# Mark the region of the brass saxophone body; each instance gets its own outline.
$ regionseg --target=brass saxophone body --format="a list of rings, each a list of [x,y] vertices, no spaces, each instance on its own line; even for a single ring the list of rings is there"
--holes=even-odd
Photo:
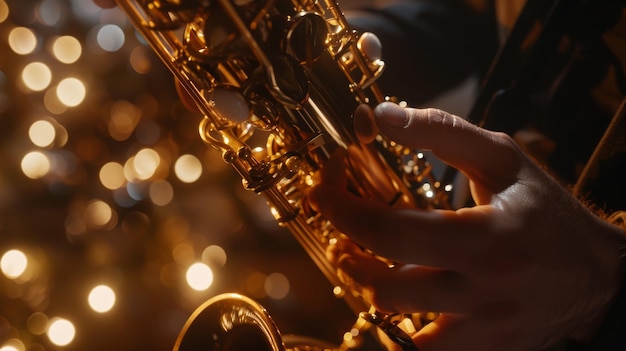
[[[356,313],[369,311],[354,324],[364,330],[372,322],[384,327],[391,336],[398,331],[389,317],[378,314],[357,294],[343,289],[334,269],[325,258],[325,250],[334,237],[341,235],[328,220],[308,206],[307,192],[315,182],[315,173],[322,169],[335,149],[341,147],[349,150],[348,174],[352,190],[362,196],[395,205],[425,208],[446,207],[448,189],[434,179],[430,166],[421,153],[389,141],[380,135],[372,145],[359,144],[352,127],[352,113],[359,104],[375,104],[388,100],[376,85],[376,80],[382,73],[385,63],[380,59],[381,45],[372,33],[359,34],[351,29],[337,3],[331,0],[118,0],[118,4],[180,83],[204,116],[199,127],[200,136],[208,144],[220,151],[223,157],[241,176],[244,187],[265,197],[277,221],[288,228],[319,268],[336,288],[335,294],[342,297]],[[212,350],[238,349],[226,340],[235,338],[233,330],[246,330],[249,325],[262,336],[264,349],[278,351],[287,348],[294,350],[328,349],[324,346],[285,346],[271,320],[262,307],[246,297],[231,294],[216,297],[200,307],[189,320],[175,346],[175,350],[191,350],[199,343],[205,343],[204,348]],[[215,319],[209,327],[198,328],[199,320]],[[353,346],[345,342],[336,349],[348,349]]]

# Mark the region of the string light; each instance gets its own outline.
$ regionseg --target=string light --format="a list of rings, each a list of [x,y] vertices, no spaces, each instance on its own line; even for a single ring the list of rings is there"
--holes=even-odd
[[[0,0],[0,23],[4,22],[8,17],[9,15],[9,8],[5,1],[4,0]]]
[[[10,250],[3,254],[0,260],[0,268],[5,276],[9,278],[14,279],[18,278],[25,272],[28,262],[26,255],[20,250]]]
[[[47,335],[49,339],[54,345],[61,346],[65,346],[70,344],[74,339],[76,334],[76,330],[74,324],[68,320],[63,318],[55,318],[50,321],[49,327],[48,325]]]
[[[23,173],[28,177],[32,179],[38,179],[43,177],[47,175],[51,168],[51,164],[50,160],[47,155],[39,151],[33,151],[28,153],[22,158],[21,167]]]
[[[8,37],[8,42],[12,50],[17,54],[22,55],[26,55],[31,53],[37,48],[38,42],[34,32],[30,29],[25,27],[17,27],[12,29]]]
[[[29,131],[29,136],[31,141],[37,146],[41,147],[45,147],[49,146],[53,143],[56,136],[55,126],[50,122],[46,120],[40,120],[35,122],[30,126]]]
[[[186,183],[192,183],[198,180],[202,173],[202,165],[200,161],[196,156],[188,154],[180,156],[175,163],[174,168],[177,177],[182,181]]]
[[[53,53],[57,60],[61,62],[66,64],[70,64],[76,62],[80,58],[82,51],[82,46],[78,40],[72,36],[67,35],[57,38],[54,42],[52,49]]]
[[[69,107],[73,107],[77,106],[84,100],[86,93],[86,88],[82,81],[76,78],[70,77],[62,80],[58,85],[56,89],[56,93],[58,98],[60,102]]]
[[[106,285],[98,285],[91,290],[88,296],[88,302],[90,307],[95,311],[99,313],[103,313],[107,312],[111,310],[115,304],[116,299],[116,295],[113,289]]]
[[[188,268],[186,274],[186,280],[191,288],[197,291],[203,291],[208,289],[212,285],[213,281],[213,272],[209,266],[203,263],[199,262],[195,263]]]
[[[43,63],[39,62],[32,62],[27,65],[22,72],[22,79],[24,84],[30,89],[34,91],[42,91],[48,87],[52,79],[52,73],[49,67]]]

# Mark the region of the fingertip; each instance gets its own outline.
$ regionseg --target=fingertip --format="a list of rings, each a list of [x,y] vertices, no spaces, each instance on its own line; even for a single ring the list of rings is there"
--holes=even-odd
[[[319,185],[315,185],[309,190],[308,197],[307,196],[310,205],[313,210],[317,212],[320,212],[322,198],[320,194],[320,187]]]
[[[314,179],[315,185],[310,188],[308,192],[308,202],[313,210],[317,212],[328,212],[329,197],[344,190],[345,184],[345,160],[347,153],[346,149],[339,148],[332,153],[320,171],[315,174]]]
[[[383,102],[377,106],[374,110],[374,116],[376,120],[392,127],[400,128],[404,128],[408,126],[409,122],[409,117],[405,108],[402,107],[397,104],[390,102]]]
[[[353,124],[353,128],[356,136],[360,143],[364,144],[368,144],[374,141],[378,133],[378,129],[374,120],[374,115],[372,110],[370,106],[366,104],[360,104],[356,109],[354,113]]]

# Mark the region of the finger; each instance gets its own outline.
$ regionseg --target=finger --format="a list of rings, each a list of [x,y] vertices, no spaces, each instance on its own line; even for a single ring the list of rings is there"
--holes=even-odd
[[[487,351],[498,351],[505,350],[509,351],[532,350],[538,347],[531,342],[527,343],[518,328],[510,327],[506,320],[501,321],[493,320],[482,320],[471,317],[443,314],[425,326],[411,337],[419,350],[428,351],[482,350]]]
[[[397,262],[413,263],[454,270],[463,270],[469,268],[467,262],[471,262],[484,251],[483,247],[488,241],[483,238],[489,234],[491,210],[481,206],[456,212],[436,210],[426,211],[392,208],[377,201],[364,199],[346,191],[346,183],[345,166],[341,157],[331,157],[322,173],[322,183],[312,189],[310,197],[314,208],[330,220],[339,231],[344,233],[361,245],[385,257]],[[386,233],[393,234],[391,239]]]
[[[360,293],[381,312],[392,313],[407,313],[436,311],[460,314],[470,313],[473,309],[472,300],[469,296],[470,286],[465,277],[456,272],[414,265],[398,265],[391,267],[385,262],[364,251],[347,239],[342,239],[330,247],[327,253],[330,261],[339,269],[338,275],[347,286]]]
[[[459,117],[437,109],[421,109],[403,108],[393,103],[386,102],[377,106],[374,111],[374,116],[378,126],[384,134],[397,142],[414,148],[432,150],[439,158],[462,171],[472,179],[486,185],[496,193],[513,182],[520,167],[520,153],[512,139],[504,134],[491,132],[478,127],[466,121]]]
[[[378,132],[378,129],[375,123],[372,109],[366,104],[360,104],[355,111],[353,121],[354,131],[359,141],[364,144],[368,144],[374,141]]]

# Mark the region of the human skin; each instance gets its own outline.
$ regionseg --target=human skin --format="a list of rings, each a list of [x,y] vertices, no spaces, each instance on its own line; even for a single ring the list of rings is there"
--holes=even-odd
[[[392,103],[384,103],[373,109],[360,105],[355,114],[355,128],[361,142],[370,142],[378,129],[389,138],[409,147],[432,151],[437,157],[458,169],[469,179],[475,206],[453,210],[424,210],[412,208],[393,208],[379,202],[361,198],[348,191],[344,158],[349,157],[349,150],[336,153],[322,172],[321,183],[312,189],[310,196],[313,207],[324,215],[345,235],[329,248],[326,256],[337,267],[339,277],[381,311],[407,313],[437,311],[442,313],[437,319],[411,337],[421,351],[492,350],[524,351],[537,350],[568,338],[585,340],[594,333],[621,285],[620,251],[625,245],[622,229],[607,223],[574,197],[523,153],[509,136],[484,130],[442,110],[402,108]],[[392,268],[368,252],[398,263]]]

